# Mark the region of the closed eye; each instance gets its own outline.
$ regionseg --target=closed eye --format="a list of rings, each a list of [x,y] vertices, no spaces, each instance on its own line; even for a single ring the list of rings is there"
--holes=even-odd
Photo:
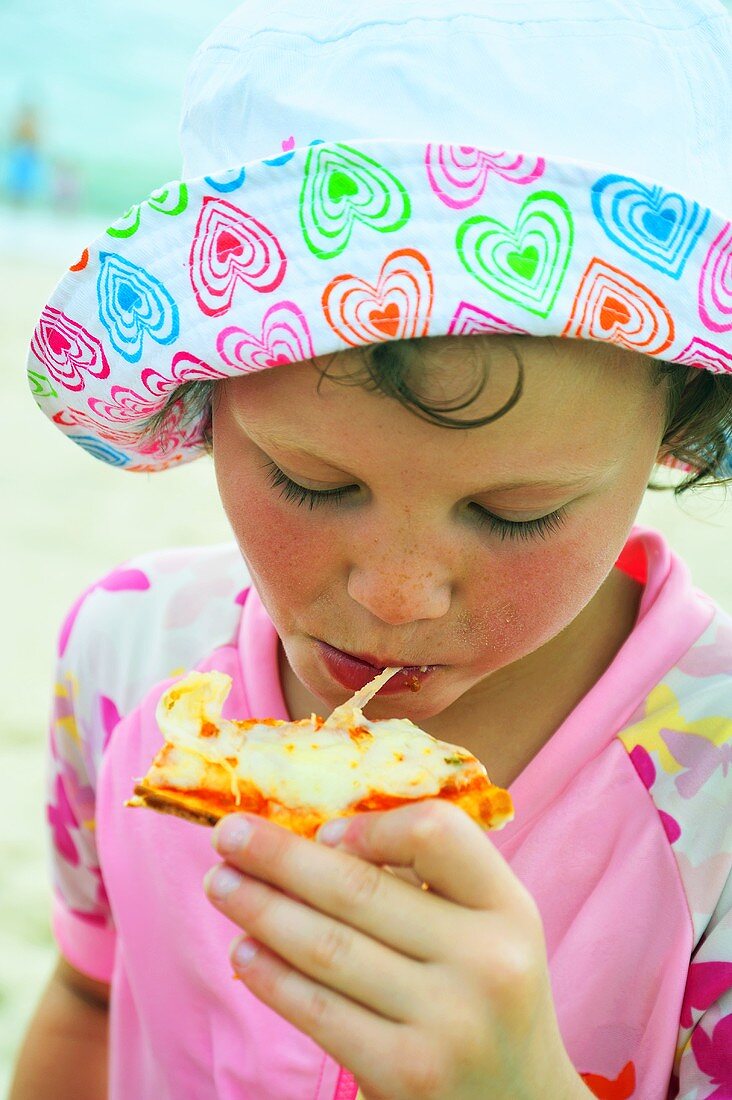
[[[478,504],[472,504],[472,508],[476,519],[481,527],[488,528],[502,540],[511,539],[518,539],[526,541],[535,537],[545,538],[551,533],[560,529],[565,523],[568,508],[564,506],[547,515],[526,521],[512,521],[496,515]]]
[[[291,479],[272,461],[268,460],[265,465],[268,471],[268,479],[272,489],[279,489],[279,494],[282,498],[299,506],[307,504],[310,510],[318,506],[328,503],[336,504],[346,496],[358,489],[358,485],[353,485],[325,490],[315,490],[304,487]]]

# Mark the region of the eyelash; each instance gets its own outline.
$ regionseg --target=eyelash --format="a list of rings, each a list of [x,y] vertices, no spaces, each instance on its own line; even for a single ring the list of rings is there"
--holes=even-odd
[[[355,486],[347,486],[335,489],[317,491],[306,488],[293,481],[271,460],[265,464],[268,471],[268,479],[273,489],[279,489],[282,498],[299,506],[307,504],[311,511],[317,506],[327,503],[336,504],[352,491]]]
[[[508,538],[527,541],[535,537],[545,538],[550,534],[560,529],[565,523],[567,507],[562,507],[547,515],[526,521],[510,521],[495,515],[479,505],[475,505],[477,520],[481,526],[486,526],[503,541]]]
[[[509,539],[518,539],[526,541],[534,537],[543,538],[562,527],[566,518],[566,506],[558,509],[550,514],[527,521],[511,521],[495,515],[478,504],[473,504],[474,513],[480,526],[487,527],[502,540]],[[327,504],[336,505],[352,492],[356,485],[327,490],[312,490],[298,484],[291,479],[272,461],[268,461],[266,465],[270,486],[274,489],[279,489],[281,498],[298,506],[307,505],[311,511],[316,507]]]

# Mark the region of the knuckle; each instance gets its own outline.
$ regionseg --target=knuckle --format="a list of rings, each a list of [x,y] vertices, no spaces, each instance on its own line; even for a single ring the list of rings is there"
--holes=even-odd
[[[370,904],[378,893],[381,885],[382,871],[374,865],[363,860],[355,858],[347,866],[336,884],[337,900],[348,909],[359,909]]]
[[[329,1030],[333,1011],[333,1002],[324,990],[316,987],[310,992],[305,1001],[303,1010],[307,1031],[317,1040],[318,1036],[324,1034]]]
[[[460,823],[463,811],[445,800],[429,799],[420,804],[419,810],[412,831],[413,840],[417,846],[428,847],[433,844],[436,838],[444,836],[446,832],[452,829],[456,822]]]
[[[493,992],[499,994],[503,1003],[512,1003],[524,1001],[533,997],[539,984],[540,972],[534,953],[527,942],[522,941],[504,942],[499,956],[491,970],[490,983]]]
[[[418,1097],[422,1100],[440,1100],[450,1093],[452,1082],[446,1059],[433,1049],[422,1043],[414,1056],[401,1061],[400,1078],[398,1086],[400,1096],[411,1098]]]
[[[350,953],[353,942],[353,934],[343,926],[333,923],[328,925],[322,933],[314,942],[312,948],[312,961],[320,970],[331,971],[337,968]]]

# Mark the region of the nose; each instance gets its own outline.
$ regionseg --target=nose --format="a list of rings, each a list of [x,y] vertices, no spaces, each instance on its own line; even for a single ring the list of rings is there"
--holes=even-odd
[[[382,622],[391,625],[404,625],[421,620],[436,620],[446,615],[450,607],[452,587],[443,570],[414,554],[405,554],[399,560],[388,554],[372,562],[354,564],[350,570],[347,589],[350,597]]]

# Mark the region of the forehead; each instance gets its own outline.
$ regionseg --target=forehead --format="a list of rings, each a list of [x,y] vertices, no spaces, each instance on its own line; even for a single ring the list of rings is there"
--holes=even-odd
[[[613,456],[663,404],[662,388],[652,385],[652,363],[645,357],[609,345],[549,338],[492,336],[488,337],[440,337],[414,342],[406,349],[407,383],[426,403],[448,407],[475,390],[479,379],[486,383],[467,408],[450,416],[473,419],[497,414],[509,400],[521,375],[523,390],[516,404],[489,424],[477,428],[447,429],[420,419],[412,410],[365,384],[364,351],[357,349],[306,363],[282,366],[224,383],[225,398],[242,427],[264,441],[325,445],[329,453],[379,453],[387,442],[390,452],[430,453],[437,462],[463,454],[530,468],[534,463],[567,465],[568,456],[604,459]]]

